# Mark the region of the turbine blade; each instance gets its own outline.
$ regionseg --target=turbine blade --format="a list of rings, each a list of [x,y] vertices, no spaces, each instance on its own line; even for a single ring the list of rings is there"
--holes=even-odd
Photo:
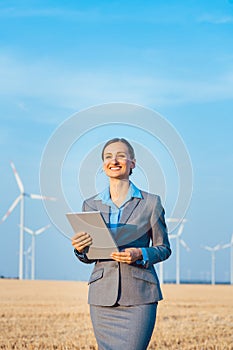
[[[182,233],[184,228],[184,224],[182,222],[179,227],[177,235],[178,237],[181,236]]]
[[[169,234],[169,238],[172,239],[177,237],[177,235],[173,234]]]
[[[33,230],[30,229],[24,226],[23,227],[23,230],[28,233],[33,235],[34,234]],[[22,227],[21,225],[17,225],[20,227]]]
[[[181,220],[177,218],[167,218],[166,221],[169,222],[178,222]]]
[[[41,228],[42,229],[39,229],[36,231],[35,232],[36,235],[39,235],[40,234],[50,227],[51,225],[50,224],[46,226]]]
[[[206,246],[202,246],[200,247],[209,251],[212,251],[213,249],[213,248]]]
[[[31,251],[31,246],[29,246],[29,247],[25,252],[24,250],[24,255],[26,255],[30,253]]]
[[[232,233],[231,242],[231,246],[233,243],[233,235]]]
[[[188,245],[186,244],[184,240],[180,239],[180,242],[183,247],[188,251],[190,251],[190,249]]]
[[[27,196],[33,199],[49,200],[56,201],[56,198],[54,197],[49,197],[36,194],[27,194]]]
[[[168,218],[167,217],[166,222],[185,222],[183,223],[187,222],[187,219],[175,218]]]
[[[14,209],[17,205],[21,198],[21,195],[19,195],[12,204],[6,213],[3,217],[1,221],[2,222],[4,222]]]
[[[222,245],[221,249],[222,248],[223,249],[231,247],[231,243],[227,243],[229,244]]]
[[[22,182],[17,171],[13,162],[11,162],[11,165],[15,178],[21,193],[24,193],[24,187]]]

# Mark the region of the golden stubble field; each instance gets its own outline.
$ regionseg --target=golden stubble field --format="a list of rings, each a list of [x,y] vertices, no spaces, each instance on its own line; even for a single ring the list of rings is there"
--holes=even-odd
[[[97,349],[89,316],[89,311],[87,303],[87,283],[83,282],[3,280],[0,283],[0,349],[81,349]],[[232,286],[190,285],[163,285],[164,300],[159,303],[157,322],[150,344],[149,349],[183,349],[187,350],[198,349],[228,350],[233,349],[233,290]]]

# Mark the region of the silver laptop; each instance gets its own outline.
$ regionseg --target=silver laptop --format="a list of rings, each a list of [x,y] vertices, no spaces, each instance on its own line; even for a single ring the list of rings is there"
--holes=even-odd
[[[88,259],[111,259],[110,255],[113,252],[119,251],[117,245],[111,232],[106,225],[104,219],[99,211],[92,212],[85,212],[71,213],[67,213],[66,216],[70,223],[75,233],[84,232],[89,233],[93,241],[92,245],[85,250],[86,256],[87,254]]]

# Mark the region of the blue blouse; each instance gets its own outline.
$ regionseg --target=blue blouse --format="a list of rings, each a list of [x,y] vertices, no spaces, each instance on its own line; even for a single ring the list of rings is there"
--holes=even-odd
[[[95,199],[96,200],[101,200],[103,204],[108,205],[110,208],[109,226],[113,234],[116,233],[117,227],[119,226],[119,222],[122,215],[123,210],[125,206],[125,204],[133,198],[142,198],[142,195],[140,190],[130,181],[128,192],[124,201],[119,208],[113,202],[110,196],[110,190],[108,186],[104,191],[103,190],[100,194],[99,193]],[[143,260],[138,260],[138,263],[142,263],[143,265],[147,264],[148,260],[148,256],[147,252],[145,248],[141,248],[142,252]]]

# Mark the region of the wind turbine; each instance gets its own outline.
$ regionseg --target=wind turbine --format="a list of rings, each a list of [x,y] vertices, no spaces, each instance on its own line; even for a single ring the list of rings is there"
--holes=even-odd
[[[211,267],[212,265],[211,270],[211,284],[214,285],[215,283],[215,256],[216,252],[222,248],[223,247],[219,244],[213,247],[205,246],[201,247],[206,250],[211,252],[211,262],[212,260]]]
[[[57,198],[43,196],[36,194],[29,194],[24,191],[24,187],[22,182],[17,171],[13,162],[11,162],[11,166],[18,186],[20,191],[19,195],[12,204],[0,222],[4,222],[12,212],[20,201],[20,233],[19,254],[19,279],[23,279],[23,256],[24,238],[23,234],[24,220],[24,197],[28,197],[32,199],[57,200],[55,199]]]
[[[164,275],[164,271],[163,266],[164,262],[160,262],[162,263],[159,263],[159,279],[161,284],[165,283],[164,282],[163,275]],[[166,222],[175,222],[177,223],[182,222],[183,225],[187,221],[187,219],[173,218],[168,218],[167,217]],[[179,247],[177,251],[178,253],[178,255],[176,255],[176,266],[180,267],[179,266]],[[179,273],[179,271],[177,275],[177,267],[176,270],[176,282],[178,285],[180,281]],[[185,245],[187,250],[191,250],[190,249],[182,239],[180,243],[183,245]],[[169,235],[169,236],[171,239],[176,237],[176,235]],[[180,236],[183,230],[183,227],[182,230],[180,234],[178,232],[179,236]],[[179,281],[178,284],[177,281],[178,281]],[[177,262],[178,260],[178,264]]]
[[[31,280],[34,280],[35,278],[35,237],[40,234],[42,233],[52,225],[47,225],[35,231],[32,230],[26,227],[23,227],[24,231],[32,235],[31,252]]]
[[[25,250],[23,254],[25,255],[25,278],[28,279],[28,262],[31,258],[29,254],[31,253],[32,248],[30,245],[29,247],[26,251]]]
[[[230,243],[224,245],[223,244],[221,248],[223,249],[231,247],[229,248],[231,248],[230,257],[230,282],[232,286],[233,284],[233,233],[231,239]]]
[[[183,239],[180,238],[184,228],[184,222],[188,221],[185,219],[183,219],[179,227],[177,234],[173,234],[169,235],[170,239],[176,238],[176,284],[180,284],[180,245],[181,245],[188,251],[190,251],[190,249]],[[170,219],[174,222],[173,220],[178,220],[176,219]]]

